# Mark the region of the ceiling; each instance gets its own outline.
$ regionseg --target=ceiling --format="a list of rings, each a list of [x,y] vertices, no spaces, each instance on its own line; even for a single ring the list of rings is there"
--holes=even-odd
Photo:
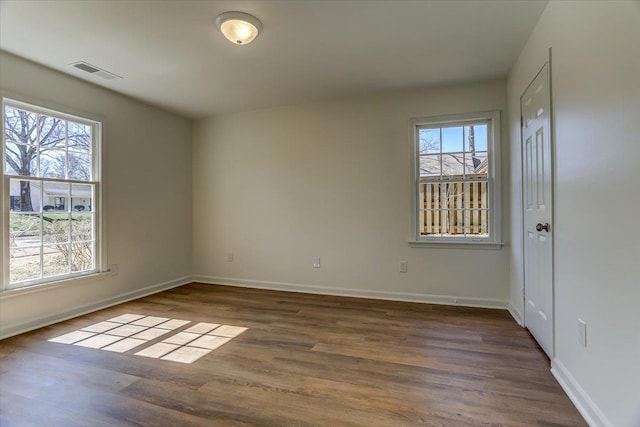
[[[2,0],[0,4],[0,49],[191,118],[398,89],[406,89],[506,77],[547,3],[543,1],[486,0],[482,1],[388,0],[314,0],[226,1],[156,0],[30,1]],[[239,46],[229,43],[215,27],[215,16],[230,9],[252,13],[262,21],[265,29],[251,45]],[[106,80],[73,68],[68,64],[82,60],[123,77],[115,80]]]

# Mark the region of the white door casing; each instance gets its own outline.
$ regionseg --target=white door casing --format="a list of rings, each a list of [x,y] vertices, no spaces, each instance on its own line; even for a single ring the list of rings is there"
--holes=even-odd
[[[546,63],[521,97],[522,138],[524,255],[524,282],[525,324],[547,355],[552,359],[554,352],[553,259],[552,194],[552,153],[551,149],[549,64]]]

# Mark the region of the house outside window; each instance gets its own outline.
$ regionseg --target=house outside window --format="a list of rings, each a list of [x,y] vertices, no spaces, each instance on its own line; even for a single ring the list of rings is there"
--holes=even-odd
[[[101,219],[100,146],[101,124],[95,121],[3,98],[2,112],[3,132],[2,145],[4,190],[8,195],[2,205],[4,271],[1,291],[58,281],[99,272],[101,268]]]
[[[413,177],[412,243],[417,245],[433,243],[437,244],[484,245],[496,247],[501,246],[499,145],[500,141],[500,112],[486,112],[429,118],[416,118],[411,120]]]

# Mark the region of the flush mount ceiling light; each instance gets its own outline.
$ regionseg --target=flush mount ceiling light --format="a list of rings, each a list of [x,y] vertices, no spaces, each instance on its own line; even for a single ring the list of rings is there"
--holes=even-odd
[[[231,11],[220,14],[216,19],[216,24],[218,28],[228,40],[235,44],[241,45],[248,44],[254,40],[262,29],[262,23],[255,17],[246,13],[235,11]]]

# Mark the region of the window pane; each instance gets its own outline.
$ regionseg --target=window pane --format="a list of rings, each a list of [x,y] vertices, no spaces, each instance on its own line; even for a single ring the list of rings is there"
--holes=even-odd
[[[488,152],[477,152],[472,156],[471,153],[467,153],[468,158],[467,159],[467,174],[470,175],[470,179],[487,179],[488,175]]]
[[[443,235],[448,235],[452,236],[464,234],[464,210],[460,209],[450,209],[442,212],[441,216],[442,227],[442,231]]]
[[[71,216],[71,237],[72,241],[88,241],[93,240],[93,222],[94,214],[90,213],[73,213]]]
[[[68,146],[70,151],[89,153],[91,152],[92,138],[91,140],[92,130],[91,126],[68,121]]]
[[[58,245],[43,246],[43,259],[42,263],[43,271],[43,277],[47,277],[68,274],[70,270],[69,268],[70,244],[56,244]]]
[[[6,141],[11,141],[26,144],[37,144],[37,114],[28,112],[8,106],[5,106],[4,113],[4,128]]]
[[[87,181],[91,180],[92,175],[91,172],[91,156],[87,154],[79,153],[72,153],[70,152],[68,156],[69,178],[70,179],[80,180]]]
[[[10,175],[29,176],[36,176],[37,172],[37,146],[18,144],[7,141],[5,148],[5,157],[6,161],[5,166],[6,174]]]
[[[465,212],[465,234],[478,237],[488,237],[488,229],[489,231],[488,220],[489,218],[487,210],[470,210]]]
[[[449,127],[447,128],[442,128],[442,152],[445,153],[456,152],[460,152],[464,151],[463,138],[463,127]]]
[[[445,203],[443,198],[443,194],[441,190],[443,183],[439,182],[430,182],[426,183],[419,183],[419,209],[439,209],[445,206]]]
[[[72,272],[76,272],[90,270],[94,269],[95,262],[94,257],[94,252],[95,242],[78,242],[71,245],[72,249],[71,268]]]
[[[66,152],[59,150],[48,150],[40,150],[40,177],[65,179],[66,175]]]
[[[464,207],[468,209],[488,209],[488,182],[484,181],[479,181],[477,182],[468,182],[464,184]]]
[[[69,242],[70,234],[70,228],[69,213],[43,213],[42,233],[43,243],[64,243]]]
[[[40,129],[39,142],[41,149],[53,149],[66,150],[66,128],[64,120],[58,118],[43,116],[39,116],[39,127]]]
[[[31,212],[39,212],[41,208],[41,183],[37,181],[22,180],[16,179],[10,179],[10,194],[11,202],[10,211]]]
[[[41,249],[40,245],[35,247],[13,248],[9,249],[9,254],[10,258],[9,265],[9,270],[10,282],[12,283],[38,279],[41,277],[40,262],[40,253]]]
[[[420,156],[419,160],[420,162],[420,177],[439,177],[441,174],[441,155],[430,155]]]
[[[37,245],[41,244],[41,232],[40,228],[41,224],[41,218],[39,214],[23,214],[11,213],[9,216],[9,231],[10,247],[21,247]]]
[[[455,177],[462,178],[464,174],[464,169],[465,158],[464,153],[457,153],[453,154],[442,154],[442,164],[443,176]]]
[[[421,211],[419,217],[421,235],[446,236],[462,236],[465,232],[465,210],[461,209],[445,209],[441,210],[429,210]]]
[[[442,208],[455,209],[463,209],[463,182],[444,182],[441,186],[441,190]]]
[[[464,126],[464,137],[465,151],[469,152],[480,151],[488,151],[488,142],[487,124],[480,124],[478,125]]]
[[[419,129],[419,148],[420,154],[436,153],[440,153],[440,129]]]
[[[65,212],[69,210],[69,184],[62,182],[44,182],[44,206],[43,210],[46,212],[57,211],[61,211]]]
[[[88,184],[72,184],[71,192],[71,209],[78,212],[91,211],[93,207],[93,191],[94,185]]]
[[[424,236],[433,235],[441,235],[442,230],[441,225],[442,212],[439,210],[421,210],[419,216],[419,228],[420,234]]]

